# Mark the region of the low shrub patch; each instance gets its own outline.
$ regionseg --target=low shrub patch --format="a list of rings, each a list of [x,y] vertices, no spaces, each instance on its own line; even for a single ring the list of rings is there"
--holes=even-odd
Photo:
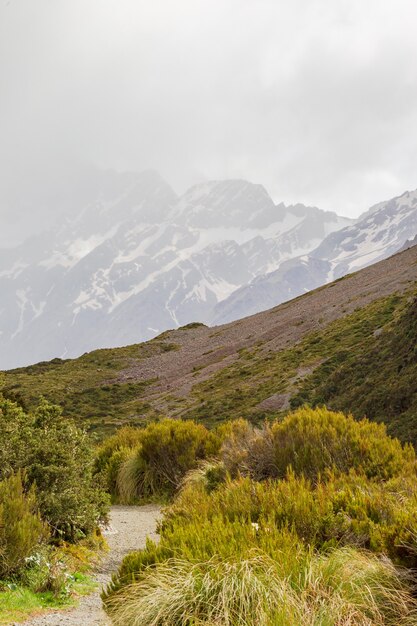
[[[196,467],[199,462],[219,453],[221,439],[216,433],[208,431],[203,425],[188,421],[166,419],[159,422],[150,424],[144,429],[123,428],[110,438],[99,451],[96,462],[96,471],[100,472],[114,499],[119,502],[128,503],[156,497],[163,498],[170,496],[177,490],[188,471]]]

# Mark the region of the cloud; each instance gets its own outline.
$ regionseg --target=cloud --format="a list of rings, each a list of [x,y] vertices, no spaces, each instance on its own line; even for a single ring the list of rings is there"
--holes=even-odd
[[[57,207],[84,164],[131,170],[155,168],[180,192],[191,183],[210,178],[241,177],[263,183],[277,201],[301,201],[355,216],[373,203],[417,186],[417,40],[415,36],[417,6],[413,0],[348,0],[152,0],[17,0],[0,4],[0,214],[5,231],[13,218],[34,226],[41,219],[48,219],[54,202]]]

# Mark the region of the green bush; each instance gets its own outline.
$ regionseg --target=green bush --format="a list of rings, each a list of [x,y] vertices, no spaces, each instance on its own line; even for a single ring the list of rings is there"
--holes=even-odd
[[[129,426],[125,426],[120,428],[111,436],[106,439],[100,447],[96,455],[95,465],[94,469],[95,473],[105,471],[114,454],[121,450],[126,450],[135,448],[140,444],[142,429]]]
[[[140,456],[151,471],[162,490],[166,489],[171,491],[176,489],[187,472],[194,467],[198,461],[213,455],[218,452],[219,440],[203,426],[192,421],[168,420],[149,425],[142,434]]]
[[[0,397],[0,439],[6,443],[1,452],[0,479],[8,477],[12,472],[23,469],[29,486],[36,484],[37,492],[37,500],[41,516],[49,525],[52,535],[73,541],[80,536],[90,532],[96,527],[99,520],[105,518],[108,506],[108,499],[103,490],[96,486],[93,476],[94,455],[92,446],[86,432],[78,429],[72,421],[64,419],[59,408],[43,400],[33,414],[27,414],[18,406]]]
[[[217,434],[209,431],[202,425],[189,421],[166,419],[160,422],[151,424],[142,430],[124,429],[112,437],[100,450],[96,467],[104,468],[107,483],[116,501],[130,503],[142,499],[170,496],[177,490],[188,471],[196,467],[201,461],[218,453],[220,446],[220,439]]]
[[[0,451],[0,479],[8,476],[25,466],[28,452],[30,449],[30,443],[33,430],[33,419],[28,416],[16,403],[6,399],[0,394],[0,438],[1,442]]]
[[[262,429],[257,429],[244,422],[237,425],[223,444],[222,457],[229,472],[234,476],[240,473],[252,476],[256,481],[268,478],[283,478],[290,467],[297,474],[316,480],[328,469],[343,473],[349,472],[353,469],[371,479],[387,480],[405,471],[406,466],[415,461],[415,452],[409,444],[402,447],[399,441],[388,436],[384,425],[371,422],[365,419],[357,421],[350,416],[330,411],[323,407],[314,409],[305,407],[290,414],[282,421],[264,425]]]
[[[353,469],[362,472],[369,478],[389,479],[403,471],[407,464],[415,460],[414,449],[408,445],[403,448],[398,440],[387,436],[385,425],[370,422],[366,419],[355,421],[352,416],[346,416],[342,413],[336,413],[323,408],[312,409],[304,408],[291,414],[280,423],[276,423],[271,427],[274,441],[278,476],[284,476],[290,465],[296,473],[314,479],[327,468],[336,469],[341,472],[347,472]]]
[[[304,478],[290,474],[285,480],[256,482],[247,477],[225,483],[208,494],[204,481],[190,481],[182,490],[172,505],[166,511],[160,527],[160,540],[158,544],[148,540],[145,550],[132,553],[126,557],[109,590],[110,595],[127,584],[141,579],[148,567],[172,558],[179,558],[195,562],[208,560],[216,555],[225,558],[245,558],[253,549],[279,560],[283,546],[293,545],[294,551],[299,544],[321,551],[342,546],[365,549],[380,555],[387,555],[398,564],[413,568],[417,567],[417,551],[414,543],[417,533],[417,481],[415,472],[408,477],[398,477],[386,482],[375,482],[354,474],[342,476],[328,475],[326,481],[314,484]]]
[[[33,487],[26,494],[23,488],[21,476],[19,472],[0,482],[0,578],[5,578],[17,573],[25,566],[28,558],[38,549],[40,544],[47,540],[48,534],[45,524],[40,519]]]

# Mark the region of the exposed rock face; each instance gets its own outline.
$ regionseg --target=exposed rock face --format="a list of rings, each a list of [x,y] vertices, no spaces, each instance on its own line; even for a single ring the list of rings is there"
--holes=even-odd
[[[214,318],[216,305],[257,277],[276,270],[289,260],[312,251],[328,234],[349,224],[350,220],[312,207],[275,205],[263,187],[241,180],[214,181],[194,186],[179,198],[156,172],[117,174],[109,172],[98,176],[84,194],[72,189],[74,207],[61,222],[17,248],[0,251],[0,368],[7,368],[56,357],[75,356],[97,347],[109,347],[146,340],[165,330],[194,321],[208,322]],[[296,268],[293,276],[289,276],[286,297],[296,288],[289,283],[305,283]],[[277,301],[265,293],[262,309]],[[240,308],[232,312],[232,316],[240,316]]]
[[[19,247],[0,251],[0,368],[8,368],[57,357],[72,357],[98,347],[110,347],[147,340],[165,330],[196,321],[208,323],[224,323],[264,310],[386,257],[410,243],[417,232],[417,191],[374,206],[356,222],[313,207],[276,205],[262,186],[242,180],[213,181],[193,186],[180,198],[156,172],[116,174],[108,172],[97,175],[86,191],[71,190],[74,208],[58,223]]]
[[[383,259],[400,250],[412,245],[417,232],[417,191],[405,193],[397,198],[377,204],[368,211],[355,223],[331,233],[310,254],[282,263],[277,270],[254,279],[217,305],[212,321],[216,323],[224,323],[251,313],[255,313],[300,295],[320,285],[324,284]]]

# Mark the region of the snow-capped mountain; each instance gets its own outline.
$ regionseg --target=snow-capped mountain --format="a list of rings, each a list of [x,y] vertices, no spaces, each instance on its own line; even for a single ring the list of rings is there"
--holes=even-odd
[[[340,277],[383,259],[409,245],[417,233],[417,191],[407,192],[398,197],[371,207],[357,222],[328,235],[317,248],[309,254],[283,262],[278,269],[265,275],[256,277],[247,285],[243,286],[217,305],[212,319],[212,323],[223,323],[267,309]]]
[[[98,174],[86,190],[68,190],[73,198],[65,215],[59,222],[19,247],[0,251],[0,367],[7,368],[55,357],[74,356],[97,347],[109,347],[148,339],[167,329],[194,321],[210,322],[218,304],[258,277],[273,272],[290,259],[311,253],[328,235],[350,224],[351,220],[312,207],[275,205],[263,186],[240,180],[213,181],[194,186],[179,198],[156,172],[119,174],[104,172]]]

